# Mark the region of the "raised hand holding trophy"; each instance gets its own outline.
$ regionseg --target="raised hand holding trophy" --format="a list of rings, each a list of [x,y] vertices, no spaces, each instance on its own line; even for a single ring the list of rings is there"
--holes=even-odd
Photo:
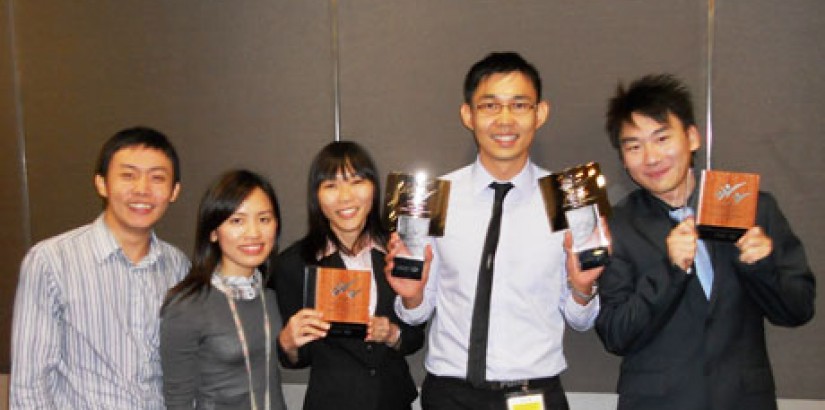
[[[609,261],[609,240],[599,220],[601,216],[607,216],[611,210],[607,195],[604,176],[600,171],[598,163],[591,162],[586,164],[577,166],[540,178],[539,183],[552,231],[556,232],[569,228],[573,238],[573,251],[577,256],[581,269],[585,270],[604,265]]]
[[[388,175],[383,219],[386,226],[390,231],[396,231],[407,248],[410,254],[406,256],[398,256],[394,258],[394,266],[392,274],[398,277],[420,280],[422,275],[425,248],[428,236],[443,236],[445,224],[450,185],[449,181],[427,178],[425,173],[419,173],[415,175],[393,172]]]

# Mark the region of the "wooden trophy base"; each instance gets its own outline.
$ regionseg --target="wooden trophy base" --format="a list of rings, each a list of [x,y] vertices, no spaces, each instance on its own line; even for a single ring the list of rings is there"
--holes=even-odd
[[[424,262],[423,260],[401,257],[394,257],[393,262],[394,266],[392,272],[391,272],[393,276],[408,279],[421,280],[423,272]]]

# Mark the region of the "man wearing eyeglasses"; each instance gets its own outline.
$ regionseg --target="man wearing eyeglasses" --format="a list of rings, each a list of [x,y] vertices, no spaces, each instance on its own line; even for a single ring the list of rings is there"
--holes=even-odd
[[[445,235],[432,241],[421,281],[393,277],[391,273],[393,257],[406,251],[398,236],[394,234],[388,246],[386,275],[397,293],[396,310],[400,318],[411,324],[420,324],[432,319],[425,365],[428,373],[422,388],[423,409],[509,409],[528,408],[569,409],[558,375],[567,367],[561,348],[565,322],[578,331],[590,329],[600,307],[594,283],[602,268],[580,271],[575,256],[569,251],[570,238],[551,232],[537,180],[548,173],[530,161],[529,151],[536,132],[548,120],[550,104],[541,99],[541,81],[537,70],[517,53],[492,53],[471,67],[465,79],[463,103],[460,112],[463,124],[472,132],[478,147],[478,157],[474,163],[444,176],[451,184]]]

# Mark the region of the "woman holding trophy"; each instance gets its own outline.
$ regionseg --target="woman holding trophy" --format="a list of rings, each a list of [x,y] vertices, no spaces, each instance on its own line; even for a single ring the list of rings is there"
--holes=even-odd
[[[388,235],[380,220],[380,185],[378,172],[368,153],[355,142],[333,142],[324,147],[311,163],[307,194],[308,234],[277,257],[269,284],[276,289],[280,310],[285,322],[278,339],[282,352],[281,363],[288,368],[310,368],[310,377],[303,408],[307,410],[330,409],[397,410],[408,409],[418,394],[404,357],[422,348],[424,334],[423,326],[413,327],[402,323],[394,313],[393,304],[396,295],[387,282],[383,272],[386,240]],[[341,323],[332,319],[330,311],[305,306],[319,307],[323,298],[356,296],[363,291],[365,324]],[[319,285],[315,290],[315,270],[344,275],[353,272],[367,272],[365,287],[340,280],[328,292]]]

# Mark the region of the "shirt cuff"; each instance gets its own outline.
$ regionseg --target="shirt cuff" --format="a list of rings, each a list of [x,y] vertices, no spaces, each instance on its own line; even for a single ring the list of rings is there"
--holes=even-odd
[[[423,323],[427,321],[429,314],[426,306],[426,301],[424,301],[417,307],[411,309],[407,309],[404,307],[400,296],[396,296],[394,307],[397,315],[400,319],[409,325],[415,326]]]
[[[600,309],[600,297],[597,295],[585,305],[581,305],[574,300],[572,293],[568,295],[568,301],[566,304],[566,314],[569,323],[576,331],[585,331],[591,328],[593,325]]]

